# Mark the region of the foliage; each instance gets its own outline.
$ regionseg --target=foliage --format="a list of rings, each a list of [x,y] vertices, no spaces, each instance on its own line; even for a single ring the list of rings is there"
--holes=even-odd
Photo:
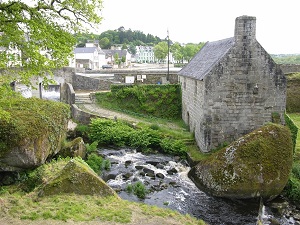
[[[87,153],[92,153],[97,151],[98,142],[96,141],[95,141],[91,144],[87,143],[86,145],[87,151]]]
[[[132,193],[133,192],[137,197],[141,199],[145,199],[146,196],[148,192],[145,186],[142,182],[139,181],[137,182],[136,183],[132,185],[132,184],[127,185],[126,190],[128,193]]]
[[[110,162],[108,160],[104,160],[102,157],[97,155],[98,154],[92,153],[88,155],[86,162],[94,171],[98,174],[105,169],[105,170],[109,170],[110,168]]]
[[[300,55],[298,54],[288,54],[284,55],[285,54],[281,55],[271,55],[271,56],[276,63],[279,64],[300,64]]]
[[[90,131],[89,135],[92,141],[96,141],[101,145],[110,145],[123,146],[128,144],[129,142],[129,135],[133,130],[134,129],[130,127],[124,123],[123,123],[119,121],[115,121],[103,119],[93,119],[90,124]]]
[[[156,45],[154,47],[154,56],[159,60],[165,60],[167,55],[168,55],[168,43],[164,41],[165,42],[160,42]]]
[[[293,144],[294,153],[295,152],[296,144],[297,140],[298,128],[291,118],[286,114],[283,116],[285,116],[285,120],[286,124],[290,130],[291,132]]]
[[[163,153],[174,155],[185,156],[186,148],[184,142],[175,138],[170,137],[166,138],[166,136],[164,132],[158,130],[154,130],[147,127],[134,128],[123,122],[103,119],[93,119],[90,124],[90,136],[91,140],[96,141],[101,145],[131,146],[136,148],[142,151],[146,151],[150,149],[155,150],[161,151]]]
[[[47,76],[54,69],[64,66],[68,64],[68,58],[71,54],[75,43],[75,39],[72,34],[74,31],[78,33],[83,30],[84,25],[88,24],[92,25],[100,23],[101,19],[99,11],[102,9],[102,0],[95,0],[91,1],[85,0],[80,1],[80,5],[76,0],[64,0],[60,1],[56,0],[51,1],[35,0],[29,2],[24,0],[9,0],[0,2],[0,30],[1,34],[0,39],[0,46],[7,50],[0,53],[0,67],[1,71],[0,80],[0,87],[16,80],[26,85],[30,85],[30,78],[33,76],[40,76],[45,78],[44,83],[48,82]]]
[[[294,178],[293,176],[289,179],[288,183],[285,188],[284,192],[287,197],[291,200],[297,203],[299,203],[300,201],[300,180],[298,178]]]
[[[96,93],[96,97],[97,101],[101,106],[106,107],[109,105],[112,108],[116,110],[127,111],[143,115],[146,115],[154,117],[170,119],[177,119],[181,118],[181,93],[180,86],[176,84],[177,85],[133,85],[129,86],[117,85],[111,85],[111,92],[107,93]],[[122,104],[125,100],[127,104]]]
[[[186,154],[186,150],[187,150],[185,145],[182,140],[174,140],[170,138],[165,138],[161,140],[160,145],[162,149],[163,154],[164,153],[173,155],[175,152],[177,155],[184,156]]]

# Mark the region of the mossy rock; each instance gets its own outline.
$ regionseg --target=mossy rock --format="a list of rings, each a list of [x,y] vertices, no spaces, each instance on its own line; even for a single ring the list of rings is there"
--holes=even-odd
[[[72,141],[65,144],[64,146],[58,154],[60,156],[65,158],[66,157],[78,157],[85,158],[86,154],[86,147],[82,138],[81,137],[77,137],[79,138],[76,138]]]
[[[247,199],[251,198],[262,197],[266,200],[271,200],[281,193],[287,182],[292,168],[293,156],[293,147],[290,132],[287,127],[276,124],[269,124],[251,133],[240,138],[236,141],[205,159],[200,161],[189,173],[190,177],[199,188],[214,196],[221,197],[241,199]]]
[[[60,151],[62,144],[66,137],[67,126],[70,115],[70,110],[68,105],[62,103],[34,98],[24,99],[26,98],[11,98],[13,99],[6,100],[0,99],[0,104],[3,110],[10,115],[9,119],[0,119],[0,171],[19,171],[37,167],[43,164],[50,157],[56,154]]]
[[[39,192],[39,196],[46,196],[67,193],[72,193],[82,195],[97,195],[105,197],[108,196],[113,196],[118,197],[114,190],[107,185],[88,165],[82,162],[77,159],[71,159],[66,165],[58,174],[55,178],[49,181],[43,186]]]

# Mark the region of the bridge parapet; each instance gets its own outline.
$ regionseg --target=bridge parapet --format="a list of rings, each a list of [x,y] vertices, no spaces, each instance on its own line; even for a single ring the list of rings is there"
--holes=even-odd
[[[300,72],[300,64],[279,64],[280,67],[284,74],[288,74]]]

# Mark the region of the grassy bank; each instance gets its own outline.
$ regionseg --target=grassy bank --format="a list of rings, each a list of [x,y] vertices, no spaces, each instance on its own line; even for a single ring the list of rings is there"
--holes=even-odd
[[[99,224],[97,225],[107,224],[147,224],[148,222],[152,224],[168,224],[205,225],[203,221],[197,220],[188,215],[183,215],[177,212],[168,209],[164,209],[153,206],[131,202],[112,197],[107,198],[103,198],[95,196],[71,195],[59,195],[40,198],[32,193],[15,192],[6,188],[2,187],[0,195],[0,224],[54,224],[68,224],[82,224],[81,222],[87,222],[83,224]],[[134,223],[138,221],[141,223]]]

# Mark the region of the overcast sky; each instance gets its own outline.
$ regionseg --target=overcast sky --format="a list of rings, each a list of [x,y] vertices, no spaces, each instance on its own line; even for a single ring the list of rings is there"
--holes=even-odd
[[[152,34],[161,38],[165,38],[169,29],[170,39],[175,42],[186,43],[190,42],[195,43],[219,40],[234,36],[234,30],[235,18],[243,15],[256,16],[256,38],[269,54],[289,54],[300,53],[300,0],[251,0],[247,1],[241,0],[151,0],[103,0],[103,7],[102,14],[103,20],[100,28],[99,33],[110,29],[113,30],[123,26],[127,29],[136,30]]]

